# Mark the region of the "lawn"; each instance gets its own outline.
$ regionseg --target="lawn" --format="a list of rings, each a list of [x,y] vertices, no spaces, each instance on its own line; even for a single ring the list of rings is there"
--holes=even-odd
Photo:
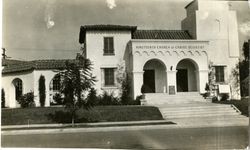
[[[76,122],[99,122],[120,121],[130,121],[153,120],[163,120],[162,116],[160,112],[157,107],[147,106],[98,106],[88,111],[82,109],[77,112],[78,120],[77,118]],[[66,110],[62,107],[39,107],[35,108],[24,108],[6,109],[2,109],[2,125],[15,125],[36,124],[42,124],[65,123],[70,123],[71,121],[69,115]]]
[[[242,113],[242,115],[249,116],[248,108],[249,104],[249,98],[243,98],[240,100],[234,100],[222,101],[218,101],[214,103],[228,104],[232,104],[238,108]]]

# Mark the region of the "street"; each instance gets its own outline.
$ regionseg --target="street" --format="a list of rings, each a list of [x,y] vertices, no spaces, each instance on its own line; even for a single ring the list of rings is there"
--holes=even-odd
[[[245,126],[233,127],[217,127],[195,128],[178,128],[170,129],[166,127],[166,129],[157,129],[151,128],[135,130],[108,131],[68,133],[39,134],[15,135],[1,135],[2,141],[2,147],[28,147],[61,148],[102,148],[141,149],[184,149],[182,148],[192,149],[242,149],[247,147],[248,143],[248,128]]]

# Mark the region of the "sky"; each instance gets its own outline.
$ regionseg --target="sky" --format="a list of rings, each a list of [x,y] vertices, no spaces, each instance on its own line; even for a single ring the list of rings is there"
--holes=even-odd
[[[42,59],[63,59],[74,58],[79,51],[81,46],[78,41],[79,36],[80,26],[84,25],[99,24],[107,24],[130,25],[137,26],[138,29],[159,29],[176,30],[181,29],[181,21],[186,17],[186,13],[184,7],[193,0],[3,0],[3,15],[2,19],[3,23],[2,47],[6,49],[7,56],[13,59],[27,60]],[[239,44],[241,48],[245,40],[250,39],[250,1],[230,1],[232,9],[237,11],[239,38]]]

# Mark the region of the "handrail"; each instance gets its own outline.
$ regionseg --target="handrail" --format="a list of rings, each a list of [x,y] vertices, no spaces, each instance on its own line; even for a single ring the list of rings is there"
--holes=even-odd
[[[236,112],[239,112],[241,114],[242,113],[237,107],[232,104],[231,103],[231,108],[232,106],[234,110],[235,108]]]

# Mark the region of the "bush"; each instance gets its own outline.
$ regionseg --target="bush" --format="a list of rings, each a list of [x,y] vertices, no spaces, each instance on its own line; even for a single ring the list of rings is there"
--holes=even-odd
[[[99,105],[120,105],[120,103],[117,97],[116,99],[113,95],[113,93],[109,94],[108,92],[104,91],[104,92],[100,99]]]
[[[122,94],[120,98],[121,100],[121,104],[124,105],[131,105],[129,104],[133,103],[133,99],[131,98],[130,93],[131,88],[130,85],[130,81],[128,77],[128,75],[125,76],[127,77],[123,80],[122,85]]]
[[[205,89],[207,92],[211,90],[210,89],[208,82],[207,84],[206,82]]]
[[[39,99],[41,107],[44,107],[45,106],[46,92],[45,82],[45,78],[42,74],[39,79]]]
[[[140,98],[140,96],[137,96],[135,100],[131,100],[129,103],[129,105],[141,105],[141,101],[140,101],[142,98],[142,94]]]
[[[229,97],[229,95],[227,94],[222,94],[221,97],[221,99],[219,100],[223,101],[227,101]]]
[[[97,105],[100,103],[100,99],[97,95],[96,90],[93,88],[91,88],[88,94],[87,99],[87,100],[92,106]]]
[[[60,93],[56,93],[53,97],[53,99],[55,102],[54,106],[55,104],[59,105],[63,105],[64,104],[63,101],[62,95]]]
[[[4,108],[5,108],[5,92],[3,88],[2,87],[2,91],[0,92],[2,92],[1,99],[1,107]]]
[[[212,98],[212,102],[217,102],[218,100],[219,99],[215,96],[213,97]]]
[[[30,93],[27,93],[19,97],[21,98],[17,99],[18,103],[20,104],[22,108],[33,107],[35,106],[34,101],[34,93],[32,92],[28,92]]]
[[[209,94],[211,93],[207,92],[201,95],[205,98],[205,99],[211,95]]]

